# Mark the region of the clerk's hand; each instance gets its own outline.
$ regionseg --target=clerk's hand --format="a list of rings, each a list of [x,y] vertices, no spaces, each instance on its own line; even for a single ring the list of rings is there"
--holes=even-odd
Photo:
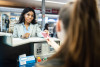
[[[26,34],[22,35],[22,38],[28,38],[30,35],[30,33],[24,33]]]

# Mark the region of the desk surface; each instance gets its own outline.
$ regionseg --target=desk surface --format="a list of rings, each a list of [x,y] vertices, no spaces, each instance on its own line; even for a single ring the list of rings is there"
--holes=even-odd
[[[45,38],[33,37],[32,38],[26,39],[16,38],[12,38],[12,45],[11,46],[13,47],[21,45],[28,43],[36,42],[34,43],[39,42],[46,42]],[[60,40],[56,38],[51,38],[55,41],[60,41]]]

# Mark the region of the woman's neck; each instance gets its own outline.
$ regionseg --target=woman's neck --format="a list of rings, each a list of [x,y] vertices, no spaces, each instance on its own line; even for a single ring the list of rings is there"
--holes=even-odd
[[[31,23],[24,23],[24,24],[26,28],[27,31],[28,29],[28,28],[30,24]]]
[[[24,24],[25,26],[29,26],[31,24],[26,22]]]

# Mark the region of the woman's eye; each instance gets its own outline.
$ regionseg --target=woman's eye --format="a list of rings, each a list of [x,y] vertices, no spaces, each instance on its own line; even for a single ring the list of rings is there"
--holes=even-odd
[[[26,14],[28,16],[34,17],[34,15]]]
[[[27,14],[28,16],[30,15],[28,14]]]
[[[34,17],[34,15],[31,16]]]

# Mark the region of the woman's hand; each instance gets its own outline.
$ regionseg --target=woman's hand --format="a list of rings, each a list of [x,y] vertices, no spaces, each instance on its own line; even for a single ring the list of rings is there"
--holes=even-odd
[[[49,31],[48,30],[44,30],[42,33],[43,37],[45,38],[49,37]]]
[[[24,33],[26,34],[22,35],[22,38],[28,38],[30,35],[30,33]]]
[[[56,51],[58,51],[60,46],[52,39],[49,37],[46,38],[47,43],[53,47]]]
[[[49,36],[49,31],[48,30],[44,30],[44,32],[46,32]]]

